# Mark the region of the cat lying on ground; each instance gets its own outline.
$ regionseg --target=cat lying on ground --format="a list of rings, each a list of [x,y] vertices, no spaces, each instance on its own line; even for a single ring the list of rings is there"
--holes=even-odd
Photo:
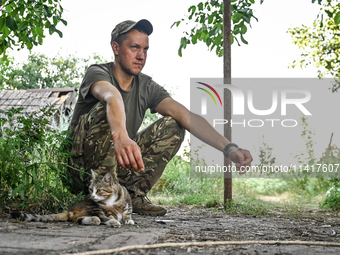
[[[49,222],[60,221],[70,221],[81,224],[88,225],[95,225],[104,224],[115,227],[120,227],[122,221],[126,224],[134,224],[134,221],[131,219],[132,209],[131,199],[129,194],[125,187],[120,185],[117,181],[115,181],[110,173],[106,173],[105,175],[98,175],[91,169],[92,177],[89,189],[91,196],[86,199],[77,203],[69,209],[59,214],[42,215],[28,214],[22,214],[19,212],[14,212],[11,214],[13,218],[19,218],[20,220]]]

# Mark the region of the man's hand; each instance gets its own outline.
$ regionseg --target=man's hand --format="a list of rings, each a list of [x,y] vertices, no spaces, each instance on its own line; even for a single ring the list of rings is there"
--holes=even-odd
[[[128,169],[132,167],[136,172],[139,172],[144,171],[144,166],[143,162],[140,148],[137,144],[136,142],[135,142],[126,135],[120,136],[114,133],[112,136],[113,137],[115,150],[116,155],[118,162],[123,168]]]
[[[249,151],[247,150],[242,149],[240,150],[236,150],[229,153],[228,155],[231,161],[235,163],[236,167],[236,168],[239,172],[239,174],[243,174],[246,173],[247,168],[251,166],[251,161],[252,163],[253,159]]]

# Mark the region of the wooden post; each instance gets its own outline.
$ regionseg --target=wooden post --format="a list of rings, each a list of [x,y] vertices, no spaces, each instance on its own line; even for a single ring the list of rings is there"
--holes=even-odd
[[[224,66],[224,84],[231,84],[231,0],[223,0],[223,26],[224,54],[223,58]],[[231,143],[231,128],[230,124],[231,118],[231,93],[228,89],[224,89],[224,119],[228,120],[228,124],[224,125],[224,135]],[[224,172],[224,204],[226,208],[231,202],[232,200],[232,172]],[[227,168],[231,170],[231,162],[228,158],[224,158],[224,164]]]

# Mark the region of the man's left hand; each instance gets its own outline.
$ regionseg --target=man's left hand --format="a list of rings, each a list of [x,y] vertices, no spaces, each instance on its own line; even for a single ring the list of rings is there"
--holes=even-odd
[[[248,150],[240,149],[242,150],[238,150],[230,152],[228,156],[229,156],[230,160],[235,163],[236,167],[236,168],[239,172],[239,174],[243,174],[247,172],[246,171],[251,165],[251,161],[252,163],[253,159],[249,151]]]

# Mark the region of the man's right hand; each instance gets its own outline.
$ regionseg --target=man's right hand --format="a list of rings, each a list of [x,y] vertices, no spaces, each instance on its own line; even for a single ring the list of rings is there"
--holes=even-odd
[[[144,171],[144,164],[142,159],[141,150],[137,143],[130,139],[128,135],[126,134],[119,134],[116,132],[112,134],[113,139],[115,151],[118,162],[123,168],[128,169],[132,167],[136,172],[139,172]]]

